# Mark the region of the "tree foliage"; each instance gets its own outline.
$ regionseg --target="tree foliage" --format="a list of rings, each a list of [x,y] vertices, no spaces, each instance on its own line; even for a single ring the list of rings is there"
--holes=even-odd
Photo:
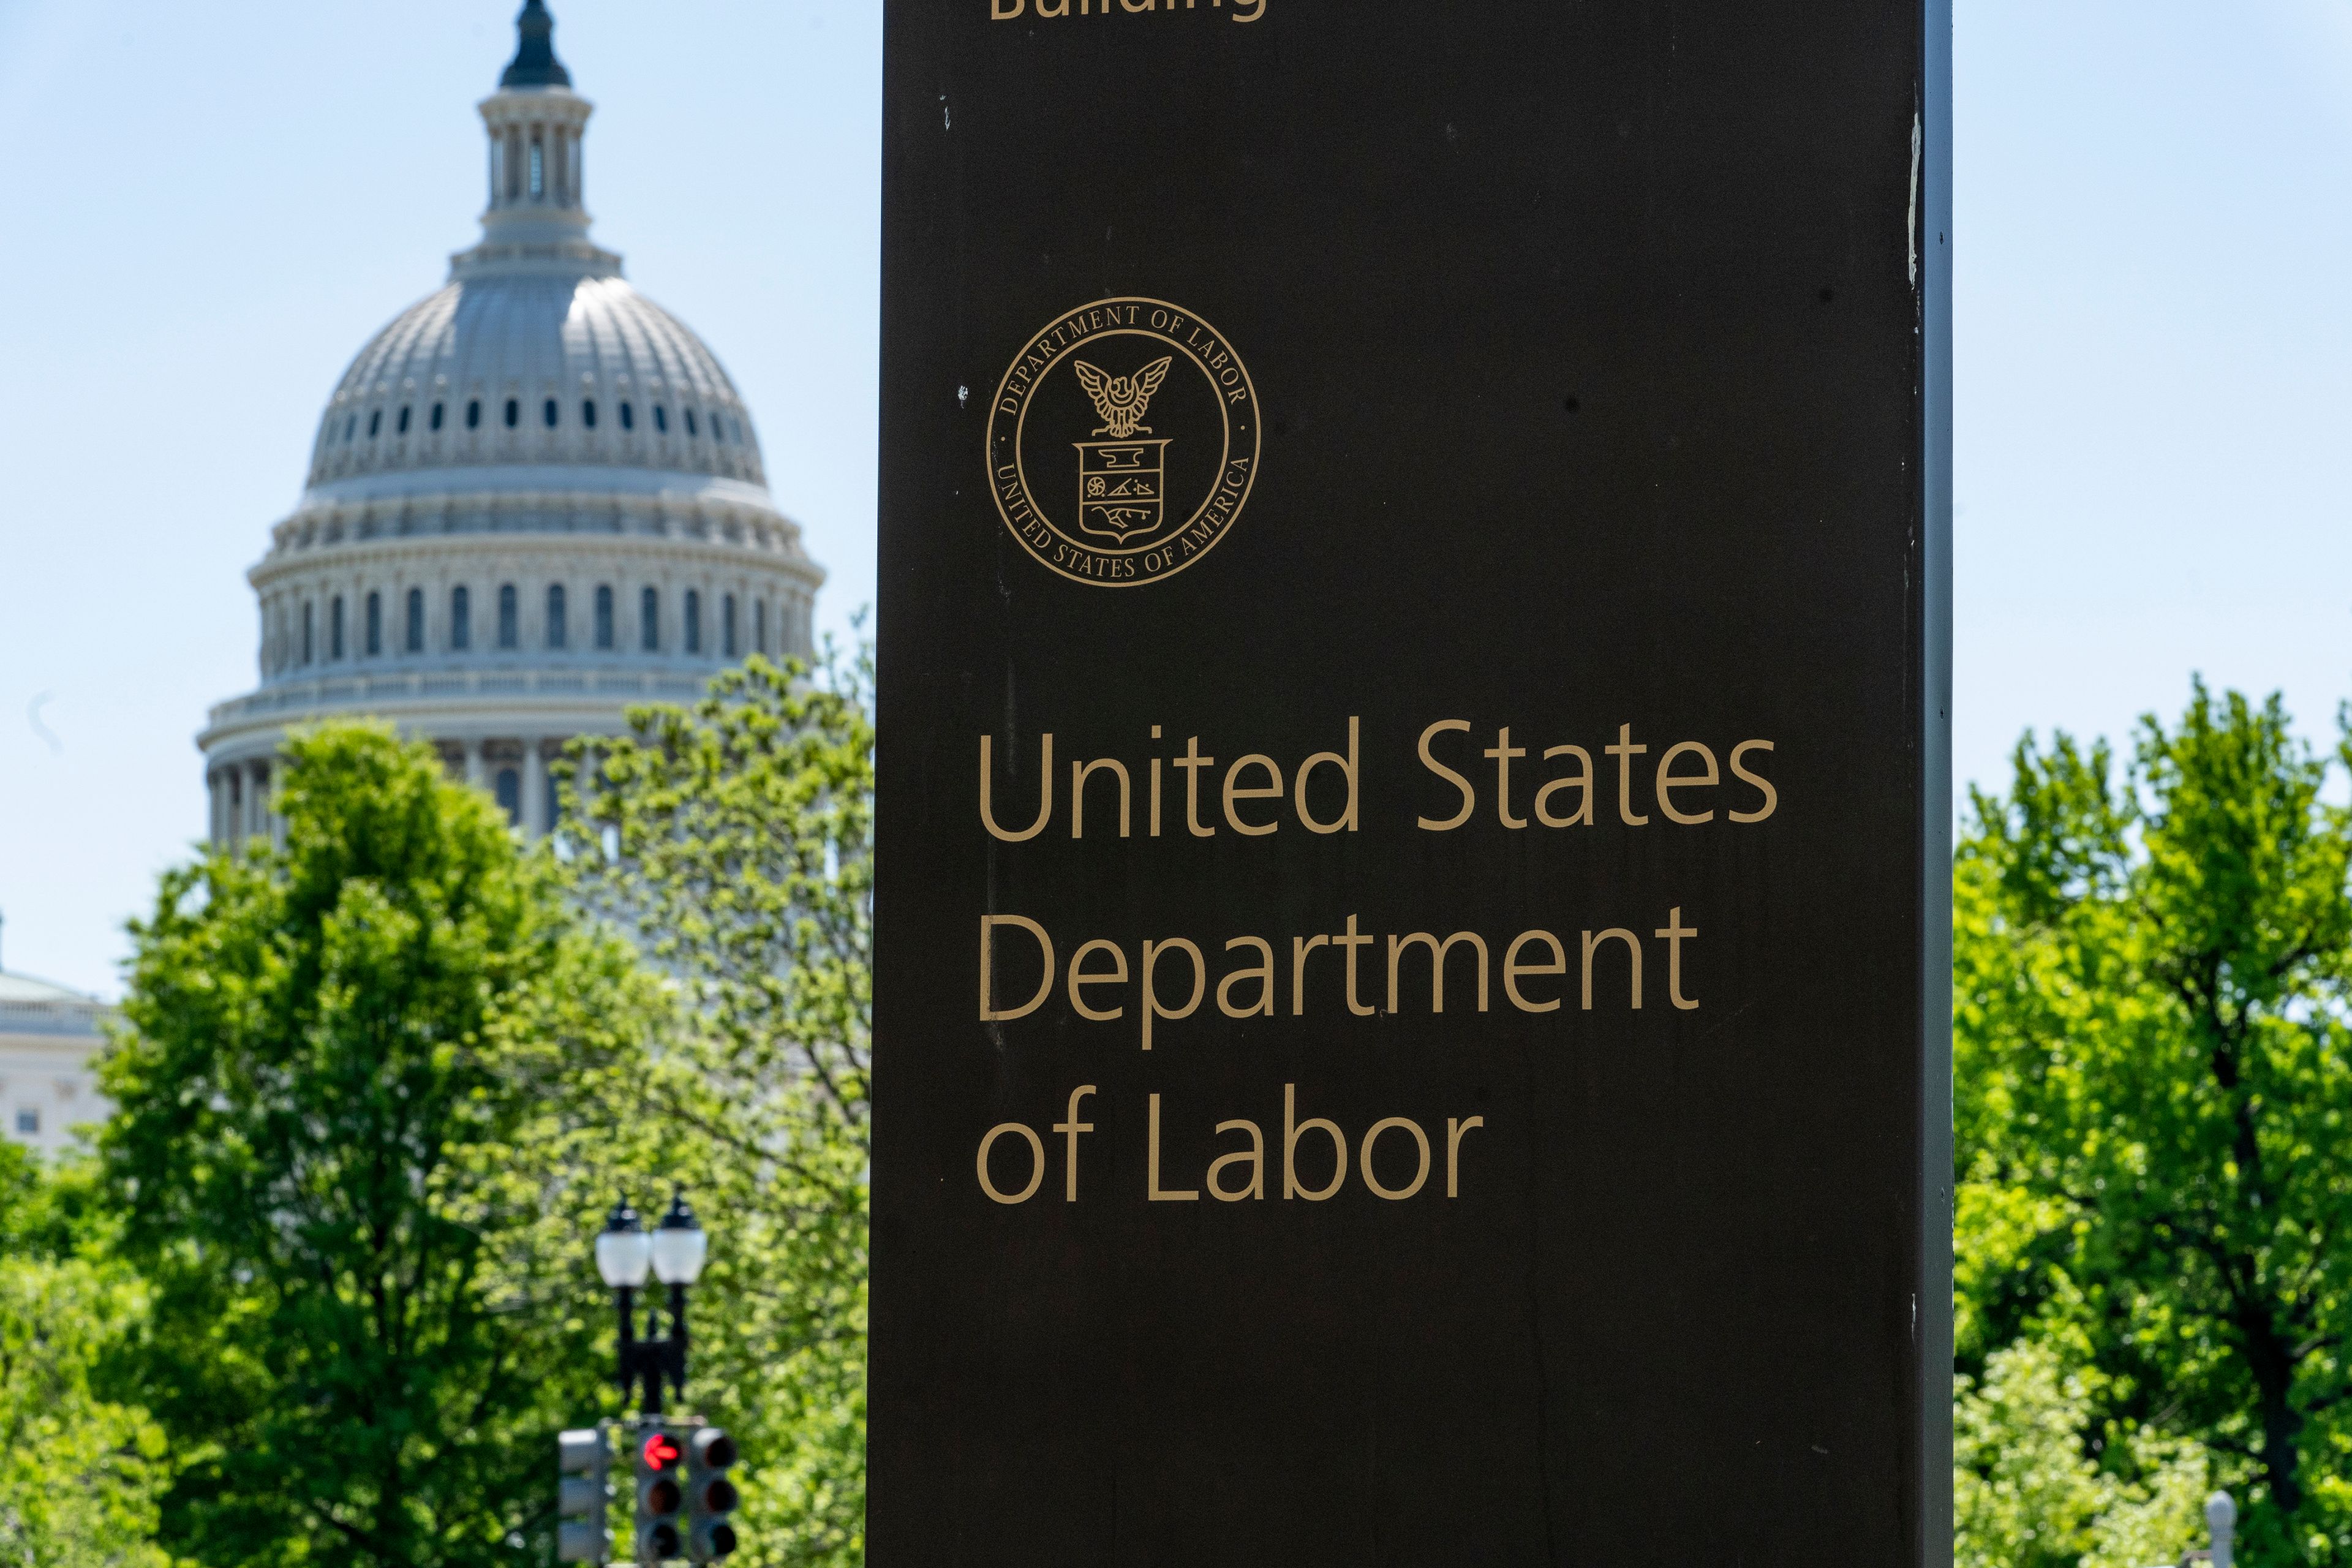
[[[2208,1455],[2192,1438],[2166,1437],[2141,1427],[2106,1434],[2123,1439],[2127,1467],[2105,1466],[2085,1450],[2084,1432],[2098,1427],[2094,1395],[2100,1374],[2066,1363],[2059,1339],[2029,1338],[1991,1352],[1981,1379],[1955,1378],[1955,1568],[2133,1568],[2176,1561],[2186,1542],[2198,1538],[2209,1479]]]
[[[135,1274],[106,1257],[104,1226],[80,1168],[47,1165],[16,1145],[0,1142],[0,1564],[67,1568],[164,1568],[169,1559],[153,1544],[158,1497],[169,1478],[163,1433],[142,1407],[121,1397],[110,1373],[144,1319],[147,1294]]]
[[[644,1104],[656,1136],[635,1156],[641,1190],[662,1179],[688,1185],[716,1239],[696,1304],[693,1404],[739,1432],[747,1459],[740,1563],[857,1563],[863,1558],[866,1293],[871,995],[872,773],[869,665],[829,659],[815,674],[756,659],[722,676],[696,707],[638,710],[626,738],[575,746],[565,790],[575,896],[626,932],[677,986],[686,1020],[650,1075]]]
[[[1992,1386],[2000,1347],[2032,1339],[2080,1344],[2084,1456],[2126,1479],[2145,1468],[2126,1436],[2146,1431],[2196,1438],[2246,1496],[2240,1557],[2252,1565],[2341,1560],[2352,1542],[2347,1328],[2352,1325],[2352,1170],[2341,1154],[2352,1114],[2352,1043],[2346,1009],[2352,973],[2352,816],[2322,798],[2330,762],[2294,738],[2283,707],[2199,687],[2177,726],[2146,719],[2121,773],[2106,747],[2021,742],[2008,796],[1978,795],[1956,870],[1956,1051],[1961,1370]]]
[[[216,856],[166,874],[151,916],[136,923],[125,1033],[104,1062],[103,1085],[119,1108],[100,1142],[106,1178],[121,1214],[121,1250],[142,1272],[152,1301],[138,1377],[173,1447],[178,1475],[163,1505],[162,1539],[175,1553],[211,1563],[439,1568],[515,1560],[551,1515],[551,1436],[595,1404],[603,1355],[580,1268],[528,1253],[544,1215],[592,1212],[564,1158],[640,1058],[657,1005],[620,944],[591,937],[568,910],[543,858],[528,857],[488,799],[446,780],[433,753],[375,726],[343,723],[297,735],[281,758],[285,848],[236,860]]]

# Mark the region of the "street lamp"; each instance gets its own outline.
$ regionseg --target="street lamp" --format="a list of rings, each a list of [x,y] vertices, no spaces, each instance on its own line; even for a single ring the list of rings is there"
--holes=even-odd
[[[625,1394],[643,1383],[642,1414],[659,1416],[663,1408],[664,1382],[684,1400],[688,1338],[686,1310],[686,1291],[698,1278],[707,1257],[708,1238],[680,1192],[656,1229],[649,1234],[625,1199],[616,1204],[594,1246],[599,1274],[614,1293],[618,1319],[617,1380]],[[669,1334],[658,1338],[660,1306],[648,1305],[644,1338],[636,1337],[634,1321],[635,1292],[646,1283],[649,1270],[668,1291]]]

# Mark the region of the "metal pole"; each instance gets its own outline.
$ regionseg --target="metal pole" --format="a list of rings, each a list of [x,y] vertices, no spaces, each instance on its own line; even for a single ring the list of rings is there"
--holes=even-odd
[[[645,1392],[642,1409],[644,1415],[657,1417],[663,1413],[663,1352],[665,1348],[655,1334],[658,1325],[658,1304],[649,1304],[645,1347],[639,1358],[644,1376]]]
[[[688,1342],[686,1308],[687,1288],[682,1283],[669,1286],[669,1307],[671,1324],[670,1341],[667,1348],[676,1393],[682,1405],[686,1403],[687,1360]]]
[[[634,1327],[633,1320],[634,1292],[632,1287],[614,1287],[618,1321],[616,1361],[617,1380],[625,1396],[635,1384]]]

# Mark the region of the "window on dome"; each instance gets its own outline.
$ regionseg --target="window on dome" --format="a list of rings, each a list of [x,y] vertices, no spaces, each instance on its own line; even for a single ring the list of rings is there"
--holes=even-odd
[[[443,428],[445,414],[445,404],[436,401],[431,407],[428,422],[429,429],[436,432]]]
[[[520,403],[518,399],[509,398],[506,401],[504,412],[504,423],[507,427],[514,429],[520,423]]]
[[[558,425],[560,415],[559,404],[555,398],[549,398],[544,401],[543,409],[543,422],[551,429]]]
[[[521,804],[521,781],[519,770],[509,767],[499,769],[495,779],[495,794],[498,804],[507,814],[510,826],[519,825]]]
[[[614,592],[610,585],[599,585],[595,596],[595,645],[598,649],[609,650],[614,647]]]
[[[399,410],[396,421],[396,434],[404,435],[409,432],[412,410],[409,405],[403,405]]]
[[[470,648],[470,599],[468,588],[463,584],[452,588],[450,605],[450,647],[457,651]]]
[[[468,429],[478,428],[480,423],[481,405],[478,399],[468,400],[466,415],[466,425]]]
[[[365,625],[365,653],[371,658],[382,654],[382,599],[380,592],[371,591],[366,598]]]
[[[644,589],[641,595],[641,647],[645,652],[656,652],[659,648],[659,597],[656,590],[650,586]]]
[[[668,427],[668,424],[666,407],[656,404],[652,410],[656,432],[667,434]]]
[[[594,399],[583,399],[582,405],[582,416],[583,425],[586,428],[593,429],[597,422],[597,406]]]
[[[302,607],[301,660],[306,667],[314,661],[314,605],[306,600]]]
[[[16,1132],[23,1136],[37,1136],[42,1129],[39,1110],[35,1108],[23,1108],[16,1110],[15,1123]]]
[[[701,632],[700,602],[698,591],[688,589],[684,597],[684,629],[685,651],[689,654],[700,654],[702,642]]]
[[[421,589],[412,588],[407,592],[405,616],[405,651],[413,654],[421,653],[424,648],[424,596]]]
[[[344,442],[348,443],[353,438],[356,428],[356,415],[352,414],[347,417],[342,437]]]
[[[498,647],[502,649],[515,649],[519,645],[519,599],[516,587],[510,584],[500,586],[499,594],[498,622]]]
[[[368,433],[370,439],[375,439],[380,434],[383,411],[379,408],[371,412]]]
[[[345,648],[344,629],[345,620],[343,597],[339,595],[331,598],[330,616],[330,659],[340,660],[344,657]]]
[[[737,597],[731,594],[724,596],[722,602],[721,626],[722,655],[730,659],[737,657]]]
[[[687,433],[690,437],[698,435],[695,412],[691,408],[684,410],[683,414]]]
[[[763,656],[769,654],[767,611],[769,606],[764,599],[754,601],[754,642],[755,651]]]
[[[558,778],[551,770],[543,770],[544,786],[544,823],[551,833],[554,831],[561,816],[561,804]]]
[[[547,590],[546,607],[546,639],[548,647],[561,649],[567,646],[568,637],[566,595],[562,584],[551,584]]]
[[[541,137],[534,132],[529,150],[529,195],[532,200],[541,199],[545,190],[544,148]]]
[[[618,405],[618,416],[623,430],[630,430],[634,428],[634,416],[633,405],[625,399]]]

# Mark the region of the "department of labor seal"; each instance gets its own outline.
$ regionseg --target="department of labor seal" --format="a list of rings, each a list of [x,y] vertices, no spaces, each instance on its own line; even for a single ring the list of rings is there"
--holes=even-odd
[[[1004,524],[1037,561],[1060,575],[1096,585],[1127,586],[1167,578],[1202,558],[1233,529],[1253,489],[1259,459],[1261,427],[1256,395],[1245,368],[1223,335],[1197,315],[1160,300],[1130,296],[1097,301],[1059,317],[1024,344],[1003,380],[991,408],[987,452],[992,491]]]

